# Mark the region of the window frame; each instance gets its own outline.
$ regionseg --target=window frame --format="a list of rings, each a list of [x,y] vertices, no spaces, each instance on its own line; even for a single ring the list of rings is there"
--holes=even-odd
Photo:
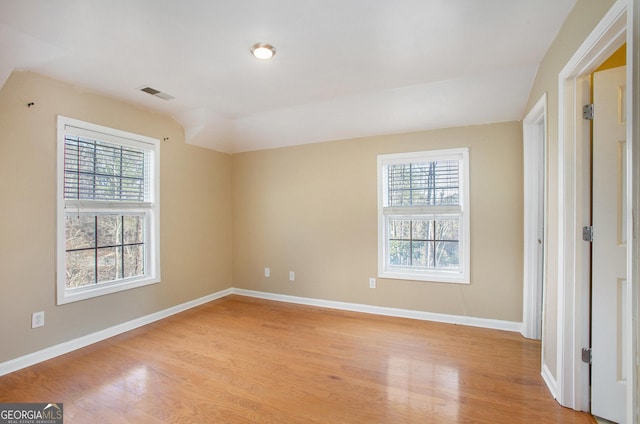
[[[470,284],[470,206],[469,175],[469,148],[457,148],[377,155],[378,214],[378,278],[465,284]],[[424,219],[429,216],[434,217],[439,216],[459,215],[459,269],[455,270],[431,268],[405,267],[390,264],[390,254],[388,224],[393,217],[409,217]],[[398,206],[388,207],[384,205],[388,195],[387,167],[393,165],[442,161],[446,160],[459,160],[459,190],[460,206]]]
[[[58,305],[79,301],[148,285],[160,283],[160,140],[59,115],[57,119],[57,167],[56,174],[57,195],[56,238],[56,288]],[[107,215],[144,215],[143,239],[144,247],[144,272],[142,276],[126,277],[108,282],[70,289],[66,288],[66,215],[70,210],[84,216]],[[147,176],[151,179],[148,191],[150,197],[144,201],[88,200],[75,200],[65,199],[65,138],[69,133],[122,146],[145,150],[145,156],[150,155],[149,165],[151,169]]]

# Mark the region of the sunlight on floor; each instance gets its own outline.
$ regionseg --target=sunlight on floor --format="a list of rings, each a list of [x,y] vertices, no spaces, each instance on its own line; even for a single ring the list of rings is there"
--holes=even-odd
[[[460,385],[458,372],[456,368],[410,358],[396,356],[388,358],[387,367],[387,395],[389,400],[396,403],[401,407],[405,405],[414,408],[425,408],[438,416],[447,417],[452,422],[457,422],[458,418],[459,394],[458,390]],[[426,380],[432,381],[432,385],[437,388],[437,395],[425,393],[419,396],[419,387]],[[415,379],[415,383],[411,380]]]

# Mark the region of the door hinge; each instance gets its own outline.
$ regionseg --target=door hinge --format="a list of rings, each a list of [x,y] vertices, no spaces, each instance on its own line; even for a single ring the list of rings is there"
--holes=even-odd
[[[583,106],[583,118],[586,120],[593,120],[594,118],[594,104],[588,104]]]
[[[590,365],[592,364],[592,349],[590,348],[582,348],[581,355],[582,362],[586,363]]]
[[[583,229],[583,236],[582,234],[583,241],[589,242],[593,242],[593,227],[591,226],[584,226]]]

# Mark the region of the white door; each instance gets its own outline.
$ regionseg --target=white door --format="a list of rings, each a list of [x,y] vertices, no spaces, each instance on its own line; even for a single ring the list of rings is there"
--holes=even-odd
[[[630,322],[625,309],[626,277],[626,191],[625,174],[626,170],[625,77],[625,67],[594,73],[593,168],[593,203],[592,284],[592,333],[591,414],[619,423],[624,423],[626,410],[625,353],[627,346],[625,326]]]

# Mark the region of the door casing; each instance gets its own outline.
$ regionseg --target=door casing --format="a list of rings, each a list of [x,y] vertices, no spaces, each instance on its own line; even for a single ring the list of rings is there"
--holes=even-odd
[[[629,371],[626,414],[628,422],[636,422],[638,402],[637,396],[638,374],[636,362],[640,340],[637,335],[638,327],[638,261],[637,254],[640,250],[633,219],[639,205],[640,184],[633,181],[639,172],[633,161],[634,155],[638,156],[638,137],[640,133],[637,119],[633,119],[640,106],[640,96],[636,93],[640,78],[635,74],[640,66],[640,56],[637,51],[640,0],[618,0],[574,54],[559,75],[558,168],[558,202],[559,207],[558,234],[558,297],[556,390],[558,402],[564,406],[579,410],[589,411],[589,383],[588,366],[580,361],[578,353],[582,347],[588,346],[589,322],[588,269],[590,264],[588,244],[581,241],[580,233],[582,226],[588,225],[590,195],[588,149],[590,133],[586,123],[582,121],[579,111],[590,98],[588,76],[601,63],[626,41],[627,45],[627,96],[630,100],[627,112],[627,137],[628,237],[629,241],[627,275],[630,291],[628,298],[633,317],[633,324],[628,326],[633,347],[628,354]]]

